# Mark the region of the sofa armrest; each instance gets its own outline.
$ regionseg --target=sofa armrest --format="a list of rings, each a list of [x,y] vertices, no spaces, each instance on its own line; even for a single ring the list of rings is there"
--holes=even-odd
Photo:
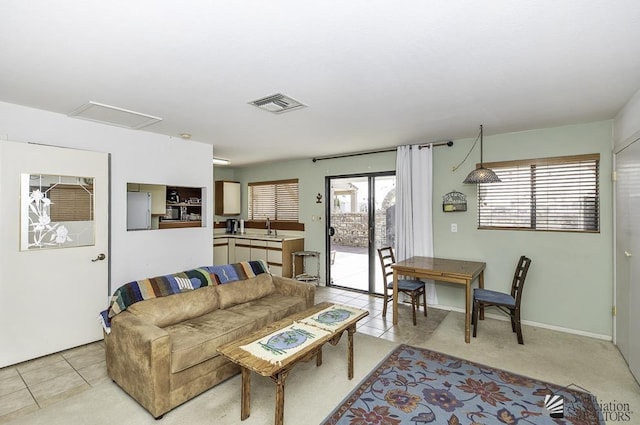
[[[129,312],[125,311],[112,318],[111,323],[111,332],[105,335],[105,341],[107,372],[110,378],[119,385],[142,405],[156,418],[162,415],[170,409],[169,395],[170,391],[170,373],[171,341],[168,333],[150,322]]]
[[[315,303],[315,285],[288,278],[273,275],[273,281],[276,288],[276,292],[286,295],[290,295],[304,297],[306,302],[306,307],[312,307]]]

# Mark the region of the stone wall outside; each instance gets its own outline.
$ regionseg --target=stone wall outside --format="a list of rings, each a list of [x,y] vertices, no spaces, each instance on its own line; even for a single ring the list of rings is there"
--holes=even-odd
[[[331,225],[335,228],[335,233],[332,239],[332,244],[337,245],[353,247],[368,247],[368,232],[367,213],[339,213],[331,215]],[[389,209],[376,211],[375,216],[375,233],[378,237],[378,242],[377,247],[393,245],[394,240],[393,233],[393,218],[394,208],[387,208]]]

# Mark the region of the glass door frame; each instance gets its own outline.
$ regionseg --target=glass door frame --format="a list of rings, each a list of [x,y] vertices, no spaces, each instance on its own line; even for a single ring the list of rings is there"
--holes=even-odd
[[[378,266],[379,268],[376,247],[376,230],[375,221],[376,217],[375,210],[376,201],[375,186],[375,179],[381,177],[396,176],[396,170],[386,171],[367,173],[360,173],[325,176],[325,266],[326,286],[331,287],[344,288],[353,291],[375,295],[376,273]],[[331,236],[330,232],[331,224],[331,208],[333,200],[331,193],[331,182],[335,179],[347,179],[349,178],[367,178],[368,197],[367,201],[368,241],[368,291],[336,285],[332,284],[331,269]]]

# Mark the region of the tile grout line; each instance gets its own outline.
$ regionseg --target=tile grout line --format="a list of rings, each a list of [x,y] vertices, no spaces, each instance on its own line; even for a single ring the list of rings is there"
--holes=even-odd
[[[33,393],[31,389],[23,377],[22,374],[18,368],[16,367],[15,369],[23,383],[25,387],[29,393],[32,399],[38,408],[38,410],[42,408]]]
[[[93,387],[84,377],[69,361],[62,353],[61,355],[65,361],[80,378],[90,387]]]
[[[42,409],[42,407],[35,396],[31,388],[28,384],[20,371],[18,367],[13,367],[23,383],[24,387],[29,393],[33,401],[38,409]],[[60,357],[71,367],[72,371],[84,381],[90,388],[94,386],[89,382],[85,378],[62,353],[59,353]],[[45,382],[58,378],[53,376],[52,378],[41,382]]]

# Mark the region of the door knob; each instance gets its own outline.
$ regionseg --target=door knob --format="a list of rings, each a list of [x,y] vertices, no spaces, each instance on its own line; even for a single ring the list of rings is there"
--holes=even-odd
[[[106,257],[106,255],[102,253],[95,257],[97,258],[90,260],[93,262],[101,261],[105,259]]]
[[[632,257],[632,254],[630,252],[626,251],[624,251],[625,256],[628,257]]]

